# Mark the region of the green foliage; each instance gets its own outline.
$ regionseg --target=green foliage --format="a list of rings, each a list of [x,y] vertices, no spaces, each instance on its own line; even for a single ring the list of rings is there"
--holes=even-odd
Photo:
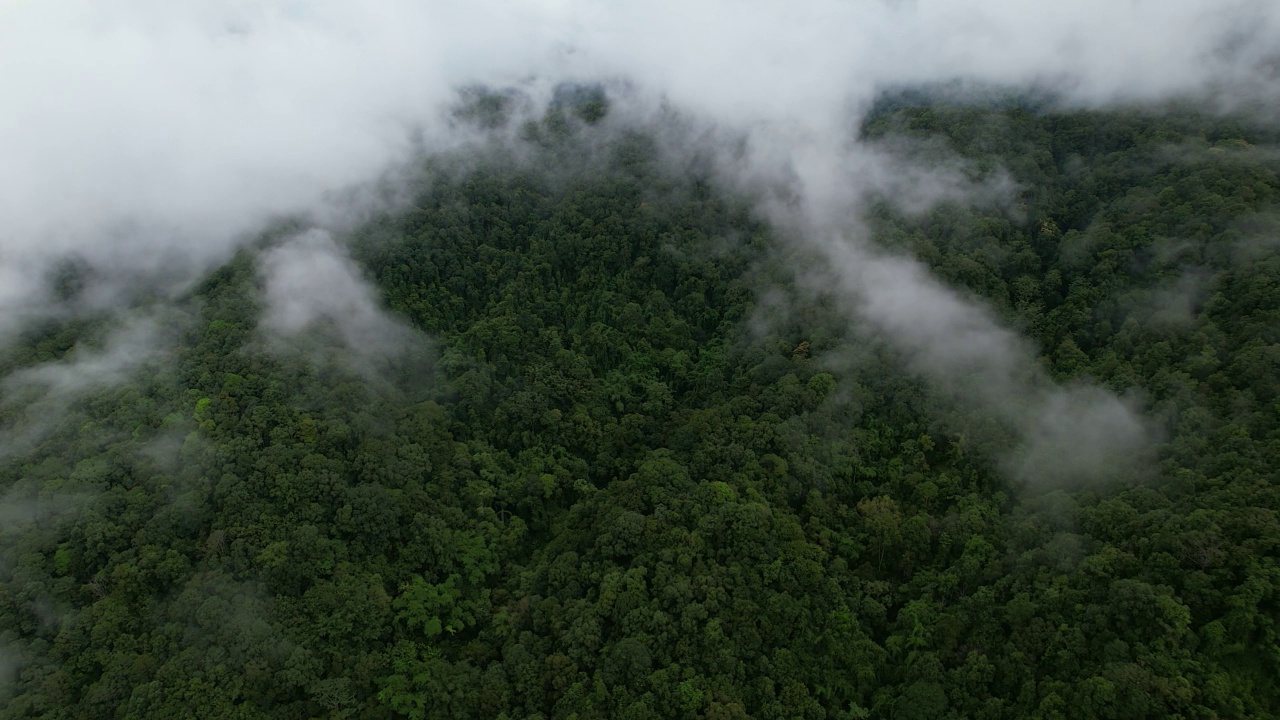
[[[1010,486],[993,468],[1006,439],[901,371],[899,360],[794,285],[802,253],[777,243],[739,200],[712,192],[703,178],[665,173],[651,137],[606,127],[607,104],[596,88],[565,88],[555,116],[527,128],[529,162],[439,158],[408,209],[375,218],[348,238],[390,305],[434,341],[432,363],[403,358],[371,368],[338,346],[310,355],[268,352],[258,340],[254,254],[246,250],[192,291],[179,347],[129,382],[80,397],[23,449],[0,458],[7,513],[0,544],[0,668],[16,667],[0,717],[415,718],[1275,718],[1280,674],[1280,476],[1280,257],[1264,239],[1280,188],[1273,162],[1250,148],[1276,138],[1186,113],[1056,112],[935,105],[884,109],[863,130],[870,140],[892,133],[949,145],[979,174],[1005,168],[1021,187],[1012,211],[946,205],[909,217],[885,203],[868,212],[878,242],[921,259],[940,276],[980,297],[1043,349],[1042,363],[1062,382],[1088,377],[1119,392],[1137,391],[1167,427],[1150,479],[1060,489]],[[102,340],[106,320],[86,319],[35,328],[0,359],[6,374]],[[459,116],[484,128],[505,123],[508,98],[477,89]],[[8,431],[24,421],[25,396],[5,388],[0,420]],[[80,270],[66,269],[59,293],[75,293]]]
[[[410,629],[419,629],[428,639],[437,636],[444,631],[454,634],[475,622],[474,608],[476,601],[466,598],[456,586],[460,581],[460,575],[449,575],[445,582],[437,585],[430,584],[420,577],[416,577],[404,586],[401,595],[392,603],[397,612],[397,619]]]

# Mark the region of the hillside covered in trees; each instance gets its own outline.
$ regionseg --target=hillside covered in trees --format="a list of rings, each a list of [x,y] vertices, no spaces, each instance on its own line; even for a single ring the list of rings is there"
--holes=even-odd
[[[1012,432],[904,365],[898,350],[837,311],[840,299],[805,279],[812,254],[695,162],[674,170],[655,131],[609,125],[606,98],[573,92],[509,144],[422,159],[408,199],[365,218],[334,241],[368,278],[395,337],[384,348],[323,319],[281,341],[267,329],[263,263],[305,227],[282,224],[170,304],[139,293],[134,310],[47,318],[2,351],[0,395],[0,718],[407,718],[994,719],[1280,718],[1280,259],[1276,135],[1239,121],[1179,109],[1088,111],[1006,104],[887,101],[863,124],[862,138],[947,156],[976,179],[1008,176],[1003,203],[944,202],[908,212],[886,195],[864,207],[868,245],[918,261],[1032,343],[1045,376],[1058,384],[1090,383],[1130,400],[1153,427],[1151,448],[1116,472],[1050,478],[1006,472]],[[480,95],[460,119],[486,129],[504,123],[502,98]],[[127,372],[108,372],[140,322],[154,347]],[[57,286],[70,299],[92,282],[70,262]]]

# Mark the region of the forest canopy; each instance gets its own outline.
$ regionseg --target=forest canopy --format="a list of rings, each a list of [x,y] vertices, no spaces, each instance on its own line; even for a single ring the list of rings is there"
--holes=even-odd
[[[0,355],[0,666],[4,717],[87,718],[1266,718],[1280,709],[1280,475],[1280,271],[1276,134],[1250,122],[1178,108],[1082,110],[1039,104],[887,96],[858,132],[902,164],[948,165],[973,188],[1003,187],[993,202],[943,194],[916,208],[883,191],[861,207],[853,244],[866,268],[920,267],[945,302],[995,329],[970,365],[922,363],[919,349],[864,297],[842,294],[832,257],[759,212],[750,189],[724,182],[709,160],[674,163],[664,127],[613,123],[605,87],[567,85],[542,117],[507,116],[517,98],[473,89],[456,121],[507,139],[415,160],[408,192],[339,232],[314,229],[305,218],[277,224],[172,302],[140,289],[125,310],[88,303],[95,270],[72,261],[57,268],[57,292],[94,310],[32,322]],[[1043,433],[1054,433],[1052,451],[1028,452]]]

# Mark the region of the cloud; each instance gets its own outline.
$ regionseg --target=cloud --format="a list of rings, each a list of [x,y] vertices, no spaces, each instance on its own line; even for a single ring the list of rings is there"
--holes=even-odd
[[[40,275],[41,268],[38,263],[33,263],[29,260],[17,258],[3,252],[3,246],[0,244],[0,313],[4,313],[4,318],[0,320],[0,343],[7,341],[12,333],[30,321],[43,315],[42,309],[47,308],[49,303],[47,287]],[[34,269],[29,265],[38,265]]]
[[[1022,399],[1021,409],[1012,414],[1010,421],[1025,423],[1020,426],[1021,444],[1005,461],[1006,469],[1012,476],[1033,486],[1046,487],[1078,486],[1104,480],[1133,477],[1132,473],[1151,459],[1150,452],[1156,433],[1132,402],[1117,397],[1095,386],[1079,384],[1031,393],[1030,400]]]
[[[342,344],[366,359],[389,357],[404,347],[412,335],[411,329],[386,314],[375,290],[344,250],[338,245],[326,230],[311,229],[290,238],[261,256],[259,268],[264,285],[265,309],[260,326],[278,338],[292,339],[322,324],[331,327]]]
[[[12,427],[0,433],[0,457],[28,449],[51,431],[77,401],[96,391],[122,383],[132,377],[147,363],[156,359],[165,346],[164,332],[167,324],[162,314],[137,314],[126,319],[116,331],[109,334],[102,347],[75,347],[62,359],[17,370],[0,380],[0,408],[14,411],[18,419]]]
[[[153,317],[142,316],[130,319],[119,331],[110,335],[107,345],[99,350],[86,349],[72,352],[63,360],[39,365],[12,373],[3,382],[7,390],[36,389],[46,397],[70,398],[79,396],[94,388],[119,382],[131,371],[151,356],[155,345],[157,322]]]
[[[195,2],[65,0],[58,3],[8,3],[0,13],[0,94],[14,111],[0,116],[0,241],[8,256],[74,249],[102,258],[109,254],[147,258],[156,245],[216,257],[236,234],[254,229],[263,217],[317,204],[325,192],[370,179],[404,155],[415,130],[446,143],[443,109],[459,86],[479,82],[503,87],[532,79],[625,77],[654,94],[722,123],[779,136],[797,133],[816,142],[843,141],[849,117],[883,87],[958,77],[1005,84],[1048,83],[1081,102],[1148,99],[1247,82],[1254,89],[1269,79],[1263,64],[1280,36],[1280,11],[1273,2],[1186,0],[1041,4],[996,0],[849,3],[833,0],[792,3],[662,0],[602,4],[580,0],[478,0],[474,2],[391,0],[355,4],[331,0]],[[131,227],[101,248],[104,231]]]
[[[1003,326],[984,304],[945,285],[914,259],[884,254],[860,240],[816,234],[802,240],[825,258],[820,269],[801,277],[803,285],[836,298],[857,329],[881,339],[903,360],[905,370],[929,380],[946,395],[957,399],[966,410],[996,421],[1015,440],[1002,457],[1002,466],[1010,477],[1033,486],[1070,486],[1123,476],[1146,460],[1157,434],[1134,402],[1085,383],[1055,386],[1036,360],[1038,352],[1031,342]]]
[[[0,120],[0,279],[37,268],[59,255],[73,252],[95,265],[153,267],[158,259],[176,257],[198,267],[222,260],[232,247],[270,218],[322,206],[326,193],[373,179],[412,149],[416,130],[443,129],[443,108],[467,67],[489,80],[521,72],[518,14],[498,17],[499,3],[469,3],[463,17],[445,4],[386,0],[367,7],[326,0],[310,2],[125,2],[112,7],[74,0],[63,3],[7,3],[0,11],[0,92],[9,111]],[[30,282],[0,289],[0,315],[7,318],[40,302]]]
[[[34,483],[23,481],[6,490],[0,498],[0,549],[7,550],[15,537],[30,532],[32,526],[45,527],[51,526],[80,512],[94,497],[94,491],[62,489],[51,491],[37,489]],[[11,559],[6,556],[5,561]]]
[[[1206,96],[1222,107],[1274,108],[1280,95],[1280,6],[1268,0],[1084,0],[1068,3],[979,0],[868,1],[654,0],[600,3],[583,0],[379,0],[367,4],[324,0],[190,2],[65,0],[6,4],[0,11],[0,95],[12,110],[0,118],[0,336],[49,304],[42,272],[59,257],[74,254],[122,286],[138,274],[188,274],[217,262],[270,218],[323,209],[335,192],[369,183],[422,148],[433,151],[469,140],[449,120],[448,107],[462,86],[523,87],[535,112],[558,80],[622,79],[633,91],[618,107],[638,118],[670,107],[740,147],[721,167],[741,170],[734,184],[766,189],[762,211],[828,257],[853,312],[886,336],[918,371],[941,383],[958,383],[971,372],[1010,392],[1030,391],[1022,379],[1035,352],[970,299],[954,293],[909,260],[870,253],[855,222],[862,198],[876,191],[917,210],[938,201],[999,197],[999,183],[974,184],[963,172],[924,170],[856,139],[858,120],[882,89],[950,80],[1042,89],[1071,104],[1152,102],[1180,95]],[[369,290],[333,241],[309,235],[272,251],[263,261],[269,303],[265,326],[287,336],[323,317],[333,321],[348,345],[367,347],[368,327],[386,327]],[[1044,403],[1071,414],[1076,402]]]
[[[1102,0],[1050,4],[995,0],[848,3],[822,0],[782,5],[762,1],[686,3],[674,0],[641,3],[566,3],[562,12],[573,19],[571,44],[598,66],[664,92],[679,106],[706,108],[723,121],[819,125],[832,122],[846,108],[868,102],[880,88],[958,78],[1014,86],[1041,85],[1087,103],[1161,99],[1175,94],[1246,83],[1251,89],[1275,80],[1264,65],[1280,32],[1280,10],[1265,0],[1223,3],[1200,0],[1109,2]]]

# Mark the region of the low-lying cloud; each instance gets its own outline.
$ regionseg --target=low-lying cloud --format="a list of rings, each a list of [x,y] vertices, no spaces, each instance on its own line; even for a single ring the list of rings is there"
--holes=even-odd
[[[376,291],[352,260],[327,231],[312,229],[294,236],[263,254],[259,267],[264,286],[264,312],[260,326],[278,339],[291,339],[323,325],[330,327],[344,346],[369,360],[392,355],[409,341],[412,331],[386,314]]]
[[[72,405],[95,391],[122,383],[134,376],[148,362],[156,359],[166,346],[166,331],[172,327],[172,319],[161,314],[138,314],[127,318],[118,330],[109,334],[103,347],[75,347],[59,360],[28,367],[12,373],[0,380],[0,408],[16,412],[17,422],[12,427],[0,432],[0,457],[29,449],[55,427],[67,414]]]
[[[622,77],[672,104],[785,146],[791,137],[836,149],[847,140],[848,122],[884,87],[957,78],[1017,86],[1041,84],[1080,102],[1152,100],[1186,92],[1275,89],[1280,9],[1265,0],[1140,0],[1123,4],[1098,0],[1048,5],[998,0],[847,3],[829,0],[788,3],[664,0],[599,4],[577,0],[481,0],[466,2],[384,0],[368,3],[308,0],[287,3],[136,0],[107,4],[67,0],[56,3],[9,3],[0,12],[0,91],[11,111],[0,117],[0,257],[5,264],[52,252],[151,257],[157,244],[213,257],[268,216],[317,204],[331,190],[371,179],[402,156],[415,136],[437,145],[449,142],[445,109],[458,87],[478,83],[499,87],[581,78]],[[122,225],[135,228],[101,248],[104,233]]]
[[[1120,398],[1099,387],[1082,382],[1061,386],[1054,384],[1037,361],[1038,352],[1032,343],[1000,324],[993,312],[979,301],[943,284],[914,259],[884,254],[863,241],[816,232],[801,240],[825,261],[821,269],[802,275],[801,282],[815,292],[834,297],[858,329],[884,341],[903,361],[905,370],[926,379],[970,412],[996,421],[1015,441],[999,460],[1009,476],[1030,486],[1072,486],[1121,477],[1148,459],[1157,434],[1132,398]]]
[[[1024,431],[1025,457],[1054,457],[1076,426],[1111,427],[1113,439],[1145,436],[1122,402],[1095,390],[1038,389],[1031,348],[972,300],[950,290],[915,262],[870,251],[855,223],[862,198],[878,192],[915,211],[938,201],[1000,197],[999,182],[973,185],[961,174],[900,163],[856,138],[857,122],[884,89],[953,80],[1038,89],[1075,104],[1144,103],[1188,94],[1234,109],[1272,110],[1280,97],[1280,5],[1266,0],[1086,0],[1048,5],[1007,0],[849,2],[825,0],[788,3],[670,0],[610,3],[558,0],[232,2],[136,0],[106,4],[67,0],[10,4],[0,10],[0,92],[11,111],[0,118],[0,338],[50,301],[44,270],[71,254],[96,267],[133,268],[206,267],[220,260],[270,218],[318,210],[332,193],[375,180],[414,151],[447,148],[465,140],[446,111],[463,86],[524,87],[536,112],[559,80],[623,79],[636,92],[617,108],[638,118],[666,106],[743,142],[746,151],[724,167],[793,193],[784,204],[765,192],[761,211],[827,257],[848,309],[908,358],[913,370],[965,394]],[[267,301],[263,327],[287,337],[326,318],[351,347],[376,349],[398,326],[381,314],[374,294],[333,239],[309,232],[268,252],[261,261]],[[1007,394],[1029,398],[1015,414],[994,398]]]

